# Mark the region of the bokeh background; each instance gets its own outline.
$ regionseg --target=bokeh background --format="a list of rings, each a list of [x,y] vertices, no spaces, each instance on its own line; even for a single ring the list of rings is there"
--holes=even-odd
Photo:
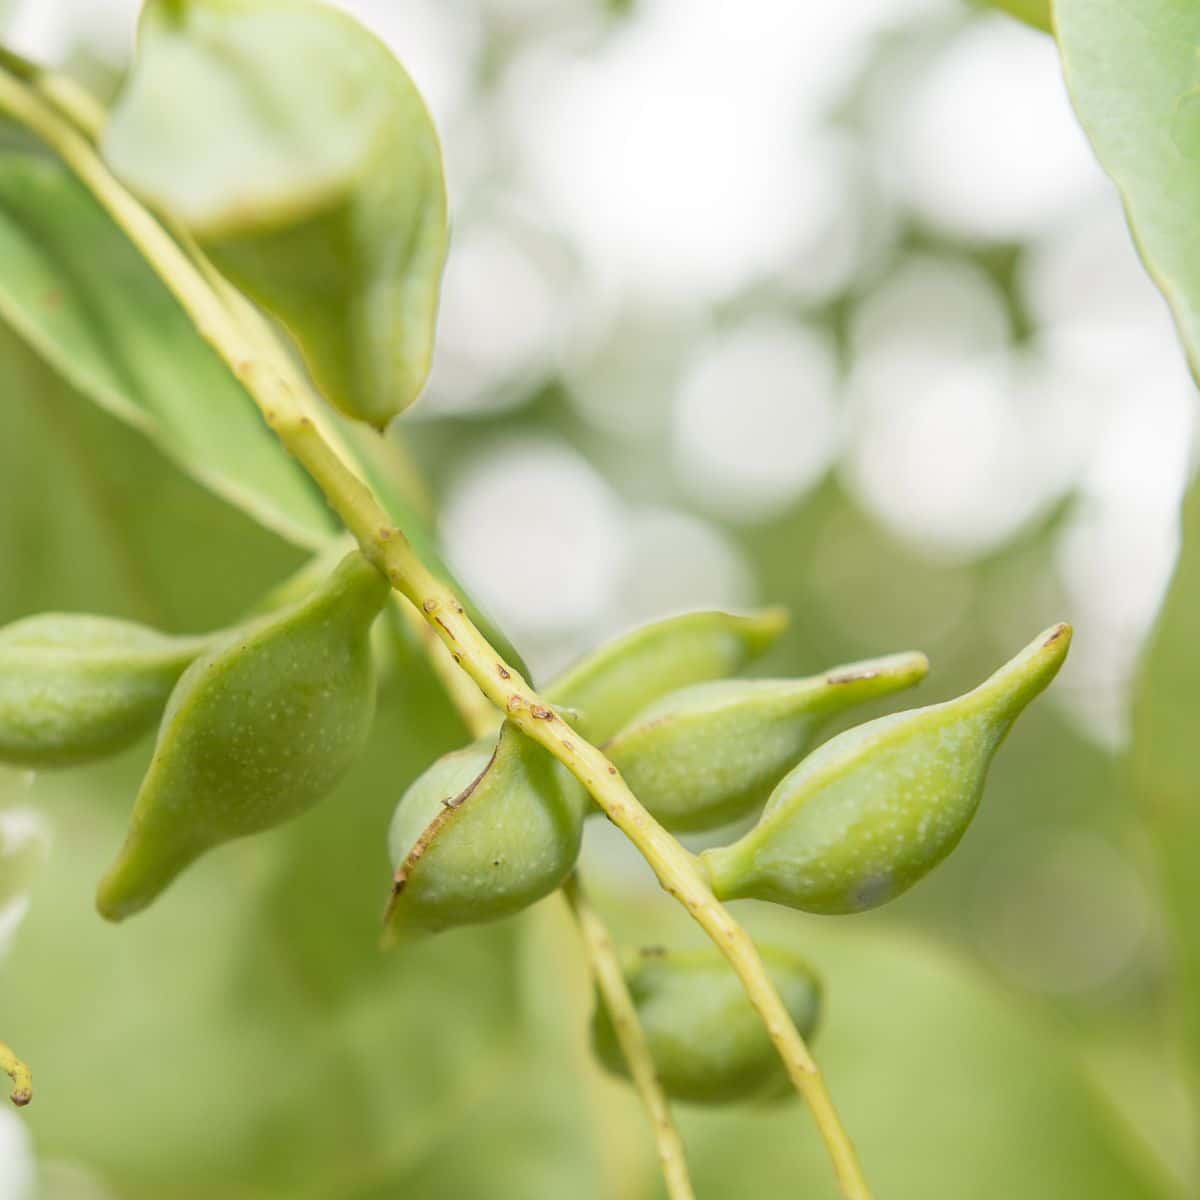
[[[967,688],[1056,619],[1077,628],[1069,666],[999,756],[981,813],[958,852],[922,886],[884,910],[845,920],[745,911],[769,936],[806,948],[829,980],[827,1025],[816,1046],[882,1196],[1157,1196],[1192,1171],[1189,1112],[1171,1054],[1168,957],[1148,853],[1122,772],[1131,676],[1177,550],[1176,508],[1190,469],[1195,396],[1163,302],[1139,266],[1117,199],[1071,114],[1051,39],[955,0],[871,0],[821,5],[772,0],[355,0],[345,5],[393,45],[427,97],[444,140],[454,223],[436,362],[428,393],[395,432],[427,477],[450,560],[544,678],[612,632],[681,608],[786,603],[795,623],[763,671],[798,674],[872,654],[919,647],[934,660],[926,701]],[[28,857],[30,889],[0,901],[0,1028],[37,1068],[41,1094],[25,1115],[0,1110],[0,1198],[251,1197],[654,1197],[660,1185],[634,1100],[590,1066],[583,1034],[589,991],[565,918],[550,901],[519,921],[445,936],[398,961],[373,950],[387,867],[381,831],[407,780],[462,735],[418,662],[400,662],[389,683],[370,759],[330,804],[277,835],[213,856],[146,917],[113,931],[92,914],[90,892],[116,841],[148,747],[99,768],[46,777],[0,772],[0,850]],[[69,392],[5,332],[0,341],[0,621],[48,608],[113,612],[185,630],[227,621],[302,557],[185,478],[138,437]],[[798,1106],[737,1115],[683,1114],[702,1190],[713,1197],[833,1194],[817,1145]],[[111,93],[132,50],[135,0],[7,0],[0,19],[8,44]],[[615,924],[631,938],[690,936],[613,829],[590,829],[585,872]]]

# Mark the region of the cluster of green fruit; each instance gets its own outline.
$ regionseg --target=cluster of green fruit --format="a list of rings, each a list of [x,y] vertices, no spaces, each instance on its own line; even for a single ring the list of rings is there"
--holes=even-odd
[[[866,722],[811,749],[824,722],[851,705],[915,685],[928,671],[924,655],[904,654],[845,666],[799,681],[730,679],[784,627],[781,613],[692,613],[646,626],[597,650],[545,689],[554,713],[586,738],[601,745],[646,808],[671,832],[709,831],[758,817],[745,836],[696,860],[718,899],[755,898],[817,913],[850,913],[881,905],[914,884],[954,848],[978,806],[989,762],[1017,715],[1054,677],[1068,650],[1070,628],[1052,627],[976,689],[954,700]],[[355,551],[296,598],[238,627],[205,637],[172,637],[130,623],[88,616],[42,615],[0,630],[0,761],[37,768],[83,763],[113,754],[159,725],[156,747],[136,801],[126,842],[98,891],[98,910],[115,921],[144,908],[186,867],[210,848],[291,820],[329,793],[362,750],[373,719],[376,684],[369,631],[391,594],[385,579]],[[596,810],[581,782],[509,720],[493,733],[434,762],[400,799],[389,834],[396,879],[387,918],[393,936],[404,938],[514,914],[560,887],[577,864],[585,819]],[[694,1101],[768,1095],[780,1084],[782,1067],[730,967],[715,953],[635,955],[627,977],[668,1092]],[[771,950],[767,966],[801,1029],[815,1025],[819,991],[807,966],[788,955]],[[601,1010],[595,1033],[601,1058],[620,1067],[611,1030]]]

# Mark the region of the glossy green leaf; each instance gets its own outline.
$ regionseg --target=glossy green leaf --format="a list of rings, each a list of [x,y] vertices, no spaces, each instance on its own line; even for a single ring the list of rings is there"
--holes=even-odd
[[[231,281],[279,318],[296,340],[320,389],[344,412],[380,427],[419,395],[431,363],[440,280],[448,241],[445,191],[437,133],[414,84],[388,50],[348,15],[309,0],[153,0],[144,10],[135,65],[103,137],[102,151],[117,174],[147,200],[188,227]]]
[[[396,811],[388,837],[396,874],[388,921],[395,932],[429,931],[501,918],[521,910],[555,890],[573,869],[580,849],[586,793],[566,769],[514,725],[506,721],[497,738],[486,738],[440,759],[409,788]]]
[[[672,693],[647,708],[605,746],[606,755],[619,768],[636,796],[667,829],[678,832],[700,832],[729,824],[760,809],[779,780],[810,748],[823,725],[844,709],[916,684],[928,673],[928,662],[923,654],[904,654],[842,666],[821,675],[799,680],[725,680],[699,684]]]
[[[1196,49],[1200,41],[1200,7],[1180,0],[1055,0],[1055,24],[1065,77],[1074,107],[1100,161],[1120,190],[1134,238],[1146,267],[1168,301],[1195,372],[1200,364],[1200,255],[1194,235],[1195,214],[1200,208],[1200,83]]]
[[[78,614],[44,614],[0,628],[0,761],[29,766],[66,766],[113,754],[153,729],[180,674],[207,647],[205,638],[174,638],[134,623]]]
[[[583,731],[593,741],[604,742],[636,715],[663,695],[692,684],[727,677],[767,650],[787,626],[786,614],[776,608],[745,616],[712,611],[688,613],[645,625],[597,648],[547,686],[544,694],[556,705],[562,704],[580,711]]]
[[[117,860],[99,887],[97,906],[106,918],[117,921],[144,908],[199,856],[221,844],[289,821],[326,796],[361,752],[369,734],[375,703],[375,680],[369,642],[370,628],[391,593],[384,578],[357,552],[347,557],[321,589],[292,607],[231,632],[188,668],[170,698],[149,770],[139,792],[128,837]]]
[[[948,855],[964,834],[979,805],[990,762],[1019,714],[1054,678],[1065,659],[1071,638],[1070,626],[1058,625],[1044,632],[975,690],[945,703],[883,717],[847,731],[825,743],[778,784],[758,824],[734,845],[706,850],[701,859],[720,899],[757,898],[819,913],[854,913],[886,903],[916,883]]]
[[[61,164],[45,158],[7,151],[0,156],[0,315],[73,386],[111,413],[146,434],[184,470],[285,537],[301,544],[318,547],[335,528],[331,514],[301,468],[283,451],[242,388],[197,333],[182,309],[104,212]]]
[[[791,1094],[791,1082],[758,1014],[751,1005],[741,983],[723,955],[713,947],[683,952],[655,946],[630,955],[624,974],[663,1088],[671,1098],[701,1104],[720,1104],[771,1099]],[[802,1036],[811,1040],[819,1021],[821,985],[807,962],[791,952],[774,947],[758,947],[769,974]],[[628,1077],[628,1067],[607,1010],[598,997],[592,1030],[597,1056],[611,1072]]]

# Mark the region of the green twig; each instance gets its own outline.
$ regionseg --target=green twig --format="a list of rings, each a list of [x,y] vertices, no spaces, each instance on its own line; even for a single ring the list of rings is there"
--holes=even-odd
[[[842,1126],[822,1076],[771,980],[751,939],[715,897],[697,861],[642,806],[604,755],[570,728],[510,663],[505,663],[469,618],[456,594],[426,567],[362,480],[323,435],[302,394],[244,331],[183,251],[107,169],[86,140],[24,81],[0,70],[0,108],[35,133],[63,159],[119,225],[187,311],[197,329],[241,381],[287,449],[305,467],[366,556],[427,619],[454,659],[501,712],[566,766],[646,858],[664,889],[686,908],[730,961],[783,1061],[793,1083],[809,1104],[847,1200],[869,1200],[870,1194],[852,1144]]]
[[[4,1043],[0,1041],[0,1071],[9,1076],[13,1085],[10,1097],[14,1105],[21,1106],[28,1105],[32,1098],[32,1076],[29,1067]]]

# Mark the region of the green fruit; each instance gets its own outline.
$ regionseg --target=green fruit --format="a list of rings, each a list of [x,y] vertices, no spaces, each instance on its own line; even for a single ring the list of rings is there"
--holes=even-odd
[[[799,680],[728,680],[700,684],[670,694],[648,708],[606,745],[605,751],[643,805],[670,831],[696,832],[719,828],[759,810],[779,780],[810,747],[822,724],[845,708],[920,682],[929,669],[925,655],[911,653],[847,665],[818,676]]]
[[[0,630],[0,761],[31,767],[67,766],[102,758],[127,747],[154,727],[178,678],[211,640],[200,638],[176,638],[124,621],[86,615],[44,614],[16,622]]]
[[[441,276],[448,244],[447,206],[439,143],[429,114],[411,79],[385,46],[347,14],[312,0],[151,0],[144,9],[135,64],[105,131],[101,151],[119,177],[194,235],[223,273],[282,322],[295,339],[320,390],[345,413],[380,427],[417,398],[430,368]]]
[[[103,916],[116,921],[146,907],[192,860],[221,843],[276,826],[296,816],[325,796],[359,755],[367,739],[374,711],[375,683],[369,644],[370,627],[390,594],[386,580],[356,552],[345,559],[321,589],[295,605],[232,632],[186,671],[169,700],[150,767],[139,792],[125,846],[100,886],[97,905]]]
[[[332,540],[325,548],[313,554],[294,572],[270,588],[257,599],[246,615],[251,618],[275,612],[295,604],[320,590],[326,583],[330,574],[355,546],[353,539],[346,535]]]
[[[779,609],[767,609],[747,617],[714,611],[689,613],[646,625],[595,650],[549,685],[544,693],[551,702],[576,708],[582,715],[582,730],[592,741],[605,742],[642,710],[664,695],[691,684],[728,677],[769,648],[787,625],[786,613]]]
[[[560,887],[573,868],[579,853],[587,794],[570,773],[509,721],[504,723],[498,738],[484,739],[441,758],[411,785],[396,810],[390,829],[389,846],[396,874],[388,925],[393,933],[403,935],[489,921],[516,913]]]
[[[791,1092],[786,1071],[759,1016],[746,996],[742,983],[723,956],[713,948],[681,952],[648,947],[626,962],[625,977],[666,1095],[678,1100],[708,1105],[772,1099]],[[768,973],[803,1038],[809,1039],[817,1026],[821,1002],[821,985],[805,960],[783,949],[760,947],[760,953]],[[629,1072],[607,1009],[598,996],[593,1021],[593,1046],[599,1059],[611,1072],[629,1078]]]
[[[719,899],[757,898],[817,913],[850,913],[881,905],[913,885],[949,854],[966,830],[978,806],[990,761],[1019,713],[1053,680],[1066,656],[1071,636],[1070,626],[1060,624],[1047,631],[976,689],[950,702],[876,719],[829,740],[794,770],[776,787],[757,826],[731,846],[707,851],[700,857]]]

